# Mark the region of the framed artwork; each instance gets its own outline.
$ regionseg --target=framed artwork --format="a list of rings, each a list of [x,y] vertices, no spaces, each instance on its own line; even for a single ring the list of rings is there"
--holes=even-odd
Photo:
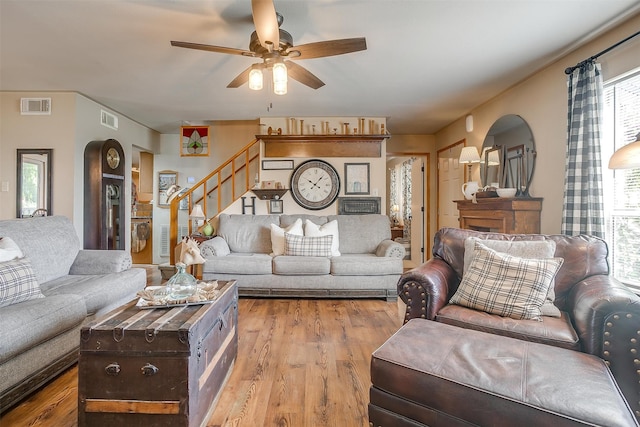
[[[294,160],[262,160],[262,170],[292,170],[294,167]]]
[[[345,195],[370,195],[370,163],[345,163],[344,167],[345,169]]]
[[[182,156],[209,156],[210,134],[210,130],[208,126],[181,126],[180,154]]]
[[[173,191],[176,191],[177,181],[177,172],[173,171],[166,170],[158,172],[158,207],[170,207],[169,198],[173,193]]]
[[[283,200],[279,199],[280,200],[269,200],[269,214],[283,214]]]

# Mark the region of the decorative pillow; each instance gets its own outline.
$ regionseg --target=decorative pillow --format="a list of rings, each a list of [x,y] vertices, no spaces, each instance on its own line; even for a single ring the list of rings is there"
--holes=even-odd
[[[295,222],[286,228],[282,228],[275,224],[270,224],[271,229],[271,233],[272,251],[271,256],[276,256],[284,254],[285,244],[285,232],[288,233],[300,236],[303,236],[303,225],[302,221],[299,217]]]
[[[456,292],[451,299],[450,303],[464,306],[515,319],[528,319],[541,321],[541,313],[540,309],[546,297],[550,284],[563,262],[563,258],[527,259],[504,254],[488,248],[477,240],[474,244],[475,253],[468,270],[463,276],[462,280]]]
[[[327,257],[331,257],[331,249],[333,237],[332,235],[328,235],[315,237],[310,237],[294,235],[289,233],[285,233],[285,244],[284,255],[295,256],[306,256]]]
[[[333,240],[331,248],[331,256],[340,256],[341,254],[339,250],[339,233],[338,224],[337,220],[333,220],[326,223],[320,226],[307,219],[304,226],[304,235],[310,237],[316,237],[329,235],[333,235]]]
[[[24,256],[22,252],[16,243],[9,237],[0,237],[0,262],[5,262],[17,258],[21,258]]]
[[[45,298],[41,292],[34,272],[29,261],[25,258],[18,258],[12,260],[0,263],[0,307],[8,306],[20,302],[38,298]]]
[[[463,273],[467,271],[470,263],[474,255],[474,245],[476,241],[480,241],[486,247],[502,253],[518,257],[539,259],[544,258],[553,258],[556,250],[556,244],[553,240],[535,241],[520,241],[479,239],[475,237],[470,237],[465,240],[465,245]],[[555,297],[555,280],[552,280],[545,301],[541,308],[542,316],[561,317],[560,310],[554,305]]]

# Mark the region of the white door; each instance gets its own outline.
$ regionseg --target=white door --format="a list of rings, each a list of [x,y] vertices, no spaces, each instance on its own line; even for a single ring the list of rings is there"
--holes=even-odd
[[[424,185],[425,180],[424,173],[424,158],[418,157],[412,164],[411,179],[412,183],[411,194],[411,212],[412,217],[411,226],[411,251],[410,268],[420,265],[424,262],[424,240],[425,208]]]
[[[461,190],[464,179],[464,169],[458,162],[463,143],[460,143],[438,152],[438,228],[449,227],[459,227],[458,210],[454,200],[459,200],[464,197]]]

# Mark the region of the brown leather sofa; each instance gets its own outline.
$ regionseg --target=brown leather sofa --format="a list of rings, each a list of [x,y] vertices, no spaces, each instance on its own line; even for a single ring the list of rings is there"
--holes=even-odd
[[[607,364],[636,417],[640,418],[640,297],[609,275],[608,250],[606,243],[601,239],[584,235],[571,237],[563,235],[516,235],[479,232],[454,228],[443,228],[436,233],[432,253],[434,257],[422,265],[403,274],[398,283],[398,294],[406,304],[405,323],[414,318],[422,318],[456,326],[579,351],[600,357]],[[555,278],[555,305],[561,310],[562,318],[544,317],[542,322],[531,320],[515,320],[447,303],[455,292],[461,280],[463,269],[465,239],[470,236],[485,239],[520,241],[533,240],[553,240],[556,245],[555,256],[565,260]]]

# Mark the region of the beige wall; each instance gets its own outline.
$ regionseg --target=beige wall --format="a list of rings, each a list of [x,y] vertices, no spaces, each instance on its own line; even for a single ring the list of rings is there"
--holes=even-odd
[[[90,141],[114,138],[120,142],[125,152],[125,170],[131,170],[131,154],[133,144],[155,152],[159,144],[160,134],[104,107],[82,95],[72,92],[0,92],[0,182],[8,182],[9,192],[0,192],[0,219],[15,218],[16,180],[16,148],[53,148],[52,206],[54,214],[67,216],[71,219],[82,241],[83,237],[84,183],[84,149]],[[48,97],[52,98],[51,115],[34,116],[20,114],[19,105],[21,97]],[[100,112],[102,108],[118,116],[119,130],[114,130],[100,125]],[[125,203],[130,203],[130,173],[125,177]],[[129,229],[129,215],[127,215],[124,231]],[[130,239],[126,239],[128,249]]]
[[[640,28],[640,16],[639,14],[603,36],[572,53],[470,112],[474,117],[474,130],[470,134],[465,131],[465,117],[460,118],[437,133],[435,137],[437,147],[442,148],[465,137],[468,145],[482,146],[484,137],[491,126],[497,119],[506,114],[516,114],[522,116],[528,123],[532,131],[538,154],[535,174],[530,189],[533,197],[544,197],[541,224],[541,233],[560,233],[561,227],[565,160],[567,101],[567,93],[565,69],[601,51],[634,33]],[[602,63],[605,80],[640,67],[640,36],[598,59]],[[479,180],[479,170],[475,166],[473,179]]]

